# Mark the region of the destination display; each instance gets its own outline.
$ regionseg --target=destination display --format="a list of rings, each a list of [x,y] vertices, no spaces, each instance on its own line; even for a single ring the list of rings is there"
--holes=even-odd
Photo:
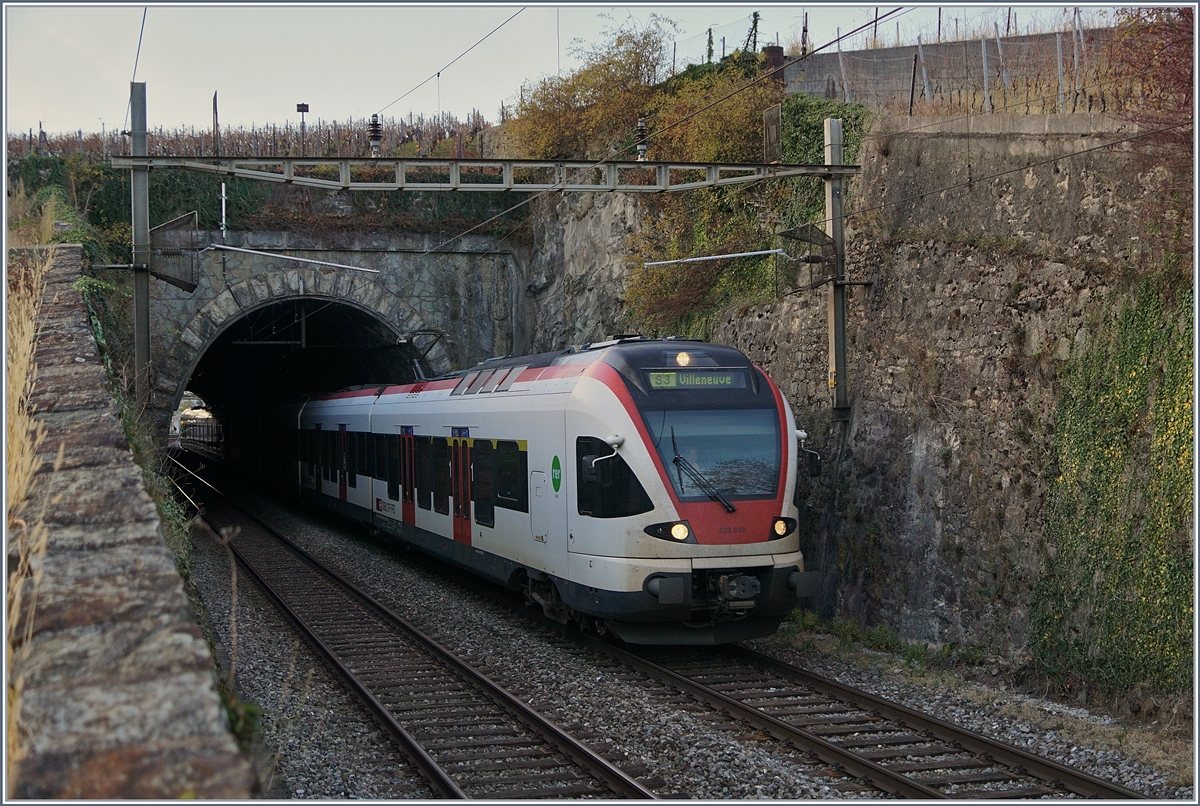
[[[743,369],[719,369],[699,368],[683,370],[647,370],[650,388],[656,390],[678,390],[682,389],[711,390],[747,389],[747,371]]]

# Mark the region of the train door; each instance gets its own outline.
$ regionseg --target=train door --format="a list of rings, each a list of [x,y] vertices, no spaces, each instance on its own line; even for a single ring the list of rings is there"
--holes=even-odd
[[[455,542],[471,545],[471,451],[468,438],[458,438],[450,440],[451,470],[451,495],[453,499],[453,534]]]
[[[537,544],[545,545],[548,541],[550,520],[549,487],[546,473],[541,471],[531,471],[530,476],[530,506],[532,537]]]
[[[325,469],[327,466],[324,453],[325,449],[324,436],[322,432],[322,425],[319,423],[315,425],[315,433],[313,438],[314,478],[314,484],[316,492],[320,495],[323,491],[322,483],[323,481],[323,473],[327,472]]]
[[[567,496],[570,482],[565,471],[571,465],[563,462],[570,456],[562,451],[565,422],[561,413],[554,414],[547,412],[539,421],[539,432],[547,437],[538,446],[530,445],[530,463],[535,469],[529,473],[529,510],[531,518],[531,539],[527,544],[530,567],[564,579],[567,575]]]
[[[412,427],[403,427],[400,439],[401,481],[402,503],[402,522],[409,525],[415,525],[415,491],[416,481],[415,440]]]
[[[347,424],[339,424],[335,444],[336,453],[334,466],[336,470],[339,494],[339,499],[344,502],[347,500],[347,479],[348,465],[347,456],[348,452],[347,447]]]

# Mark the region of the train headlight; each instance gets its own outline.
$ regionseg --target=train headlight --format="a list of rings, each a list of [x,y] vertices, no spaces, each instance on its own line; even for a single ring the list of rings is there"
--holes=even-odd
[[[689,366],[691,362],[691,357],[689,353],[682,351],[676,355],[676,362],[678,366],[683,367]]]
[[[645,527],[644,532],[649,535],[657,538],[679,543],[695,544],[697,542],[690,528],[690,524],[686,521],[674,521],[655,524]]]
[[[793,532],[797,526],[797,520],[789,518],[775,518],[772,525],[772,534],[770,539],[776,539],[785,537]]]

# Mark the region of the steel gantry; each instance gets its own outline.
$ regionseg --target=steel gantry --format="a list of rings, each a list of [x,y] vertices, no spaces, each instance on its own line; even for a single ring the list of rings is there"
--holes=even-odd
[[[137,169],[180,168],[220,175],[330,190],[384,191],[533,192],[552,191],[585,192],[662,193],[756,182],[764,180],[806,176],[827,180],[858,174],[858,166],[821,164],[809,165],[674,162],[405,158],[199,157],[143,156],[114,156],[111,161],[114,168]]]
[[[150,249],[148,175],[151,169],[178,168],[219,175],[329,190],[380,191],[518,192],[593,192],[658,193],[747,184],[773,179],[813,177],[826,183],[826,235],[832,242],[834,263],[829,304],[830,334],[830,381],[836,419],[848,419],[849,401],[845,352],[845,290],[843,180],[860,172],[859,166],[841,164],[841,120],[825,121],[825,164],[710,163],[629,161],[466,159],[378,157],[362,158],[250,157],[213,156],[209,157],[149,156],[145,83],[131,81],[132,155],[112,157],[112,167],[131,170],[132,231],[132,264],[106,267],[132,269],[135,273],[133,308],[137,397],[144,403],[149,391],[150,361],[149,305]]]

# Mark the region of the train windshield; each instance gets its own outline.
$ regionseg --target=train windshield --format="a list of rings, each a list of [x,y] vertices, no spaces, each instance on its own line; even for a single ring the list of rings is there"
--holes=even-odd
[[[777,493],[781,460],[781,445],[777,412],[773,409],[729,409],[725,410],[644,410],[643,415],[648,429],[678,496],[683,500],[709,500],[710,496],[703,487],[707,484],[729,499],[774,498]],[[675,462],[676,455],[687,461]]]

